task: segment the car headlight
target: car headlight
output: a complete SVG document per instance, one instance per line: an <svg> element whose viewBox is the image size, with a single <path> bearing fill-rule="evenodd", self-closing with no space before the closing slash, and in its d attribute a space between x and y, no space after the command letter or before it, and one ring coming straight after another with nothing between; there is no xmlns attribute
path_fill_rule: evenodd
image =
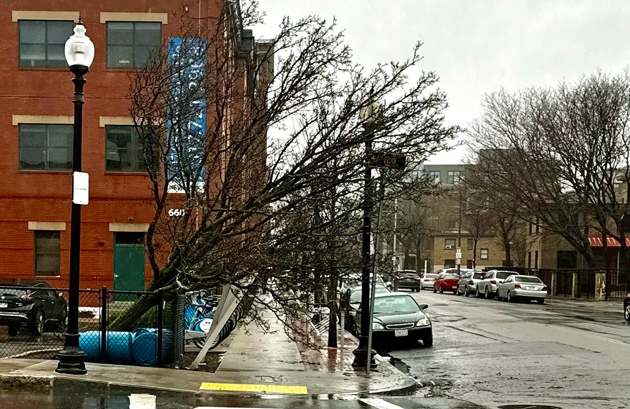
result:
<svg viewBox="0 0 630 409"><path fill-rule="evenodd" d="M383 325L379 323L373 323L372 325L372 329L375 330L380 330L385 329Z"/></svg>
<svg viewBox="0 0 630 409"><path fill-rule="evenodd" d="M421 319L416 323L417 328L418 327L429 326L430 324L430 322L428 318L426 317Z"/></svg>

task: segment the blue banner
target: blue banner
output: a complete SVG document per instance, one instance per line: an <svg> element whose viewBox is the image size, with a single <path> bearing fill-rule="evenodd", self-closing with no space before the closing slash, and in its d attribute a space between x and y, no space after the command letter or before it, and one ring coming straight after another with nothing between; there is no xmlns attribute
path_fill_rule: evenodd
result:
<svg viewBox="0 0 630 409"><path fill-rule="evenodd" d="M178 192L191 191L194 184L203 187L205 172L205 165L203 161L203 154L207 143L206 136L206 113L205 80L207 61L207 40L203 38L181 38L173 37L169 39L168 60L171 70L171 88L170 92L168 129L170 140L168 163L173 180L169 185L169 192ZM197 180L192 180L198 171L199 173Z"/></svg>

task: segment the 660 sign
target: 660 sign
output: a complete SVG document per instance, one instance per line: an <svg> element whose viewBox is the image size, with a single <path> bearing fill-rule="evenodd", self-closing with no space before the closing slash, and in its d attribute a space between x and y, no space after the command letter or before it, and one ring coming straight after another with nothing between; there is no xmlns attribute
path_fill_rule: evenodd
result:
<svg viewBox="0 0 630 409"><path fill-rule="evenodd" d="M186 211L184 209L178 208L180 209L169 209L167 213L168 213L168 216L173 217L180 217L185 215Z"/></svg>

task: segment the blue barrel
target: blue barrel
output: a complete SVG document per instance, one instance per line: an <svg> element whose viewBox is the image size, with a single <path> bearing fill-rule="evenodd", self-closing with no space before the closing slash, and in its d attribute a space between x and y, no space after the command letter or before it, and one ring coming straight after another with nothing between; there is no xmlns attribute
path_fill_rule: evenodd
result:
<svg viewBox="0 0 630 409"><path fill-rule="evenodd" d="M158 338L157 329L153 328L145 328L134 331L132 338L132 350L133 358L136 364L146 366L157 366L157 352Z"/></svg>
<svg viewBox="0 0 630 409"><path fill-rule="evenodd" d="M118 331L107 331L107 359L108 363L119 364L133 364L132 351L132 335L130 332ZM101 359L100 355L101 347L101 331L86 331L80 333L79 346L87 355L86 360L92 362L99 362Z"/></svg>

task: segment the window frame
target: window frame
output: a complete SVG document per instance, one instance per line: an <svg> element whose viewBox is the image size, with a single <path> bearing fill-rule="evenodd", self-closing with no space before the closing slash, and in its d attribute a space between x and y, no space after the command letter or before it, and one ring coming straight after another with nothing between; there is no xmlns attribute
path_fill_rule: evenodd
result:
<svg viewBox="0 0 630 409"><path fill-rule="evenodd" d="M72 35L72 31L74 26L74 20L57 20L35 19L19 19L17 24L18 36L18 67L28 69L67 69L67 63L65 58L60 66L49 66L48 49L49 45L48 38L48 24L52 22L59 23L70 23L70 30L68 38ZM36 66L22 65L22 45L42 45L37 43L22 43L21 27L21 22L37 22L44 23L44 30L45 40L43 44L45 51L45 65L41 66Z"/></svg>
<svg viewBox="0 0 630 409"><path fill-rule="evenodd" d="M18 170L22 172L71 172L73 165L73 154L74 130L72 124L41 123L18 123ZM44 169L21 168L22 139L21 130L23 126L44 126L46 131L46 157ZM70 164L68 168L49 168L50 156L50 140L49 142L50 134L49 127L55 127L68 127L72 128L69 146L67 148L70 152Z"/></svg>
<svg viewBox="0 0 630 409"><path fill-rule="evenodd" d="M488 260L489 258L489 249L487 248L481 248L480 251L480 260ZM485 258L484 255L484 250L485 252Z"/></svg>
<svg viewBox="0 0 630 409"><path fill-rule="evenodd" d="M135 147L133 148L142 155L142 149L141 145L139 141L139 135L136 130L134 125L105 125L105 151L104 155L105 165L104 163L106 173L147 174L146 164L144 162L144 157L137 158L142 161L142 169L122 170L108 169L107 163L108 161L108 157L107 153L108 149L107 145L108 139L108 129L117 128L130 128L132 132L131 133L131 145ZM138 145L133 145L134 137Z"/></svg>
<svg viewBox="0 0 630 409"><path fill-rule="evenodd" d="M105 64L107 70L133 70L143 67L136 65L135 57L136 47L135 41L136 35L136 24L159 24L160 30L158 49L162 46L163 32L163 23L159 21L133 21L115 20L105 21L106 42L105 43ZM129 67L113 67L109 65L109 53L110 41L109 24L111 23L128 23L133 24L131 45L132 51L132 61Z"/></svg>
<svg viewBox="0 0 630 409"><path fill-rule="evenodd" d="M61 255L61 232L57 230L33 230L33 273L35 277L60 277L61 273L60 265ZM56 253L41 252L38 251L37 238L38 233L44 233L42 232L51 233L56 233L57 235L58 245ZM37 263L38 256L45 255L55 255L56 254L57 258L57 271L46 273L38 271L38 261Z"/></svg>
<svg viewBox="0 0 630 409"><path fill-rule="evenodd" d="M474 248L474 239L470 238L468 238L467 241L467 250L473 250Z"/></svg>
<svg viewBox="0 0 630 409"><path fill-rule="evenodd" d="M445 238L444 241L444 249L449 250L455 250L457 246L457 242L455 238ZM453 241L453 246L448 248L447 241Z"/></svg>
<svg viewBox="0 0 630 409"><path fill-rule="evenodd" d="M461 171L447 171L447 184L454 185L458 185L460 184L462 180L462 176L463 172ZM457 182L455 182L455 176L457 176Z"/></svg>

